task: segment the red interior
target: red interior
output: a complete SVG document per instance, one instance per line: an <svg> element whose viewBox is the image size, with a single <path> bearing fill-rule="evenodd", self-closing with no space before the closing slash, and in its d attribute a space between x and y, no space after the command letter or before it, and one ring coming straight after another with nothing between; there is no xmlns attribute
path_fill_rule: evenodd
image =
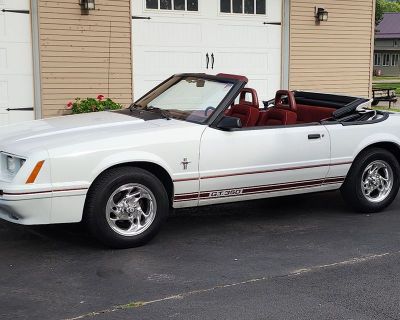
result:
<svg viewBox="0 0 400 320"><path fill-rule="evenodd" d="M264 110L259 110L258 97L256 92L254 89L246 88L242 90L240 95L239 104L234 105L224 113L228 116L240 118L242 123L243 127L264 126L270 126L291 125L318 122L330 118L336 109L327 107L306 105L296 103L296 102L293 92L285 90L279 90L276 95L274 107ZM250 93L253 101L246 101L246 93Z"/></svg>
<svg viewBox="0 0 400 320"><path fill-rule="evenodd" d="M301 104L297 104L297 123L307 123L318 122L331 117L332 117L333 112L337 109L333 108L324 107L316 106L310 106Z"/></svg>

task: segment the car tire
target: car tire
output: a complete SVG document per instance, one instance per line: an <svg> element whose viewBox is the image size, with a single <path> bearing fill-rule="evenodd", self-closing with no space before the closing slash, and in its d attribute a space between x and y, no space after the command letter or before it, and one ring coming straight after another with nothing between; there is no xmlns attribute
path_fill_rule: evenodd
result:
<svg viewBox="0 0 400 320"><path fill-rule="evenodd" d="M392 153L384 149L378 148L372 148L364 151L356 158L344 183L341 188L341 192L344 199L350 206L358 212L367 213L377 212L381 211L391 204L395 199L399 189L400 166L398 161Z"/></svg>
<svg viewBox="0 0 400 320"><path fill-rule="evenodd" d="M93 236L108 247L117 248L129 248L143 245L150 241L158 232L169 214L169 206L168 195L164 186L158 178L148 171L139 168L125 167L119 167L107 171L95 180L88 193L85 205L84 220Z"/></svg>

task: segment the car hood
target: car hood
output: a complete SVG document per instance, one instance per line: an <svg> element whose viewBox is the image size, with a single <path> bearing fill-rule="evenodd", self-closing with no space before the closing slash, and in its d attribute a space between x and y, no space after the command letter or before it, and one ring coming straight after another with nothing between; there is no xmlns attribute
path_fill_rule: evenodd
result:
<svg viewBox="0 0 400 320"><path fill-rule="evenodd" d="M106 137L108 138L113 137L117 138L128 133L131 134L165 126L181 125L185 123L177 120L169 120L161 119L146 121L135 117L114 112L99 112L84 114L67 116L26 122L9 126L0 127L0 150L19 155L26 155L36 149L46 149L62 145L78 143L84 141L98 140Z"/></svg>

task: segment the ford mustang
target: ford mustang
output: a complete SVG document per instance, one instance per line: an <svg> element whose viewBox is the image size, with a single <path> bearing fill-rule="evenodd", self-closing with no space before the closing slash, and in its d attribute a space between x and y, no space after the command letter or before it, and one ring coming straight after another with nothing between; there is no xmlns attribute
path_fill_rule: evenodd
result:
<svg viewBox="0 0 400 320"><path fill-rule="evenodd" d="M256 90L247 87L247 77L235 75L180 74L172 76L138 100L127 109L45 119L0 128L0 218L16 223L25 225L85 222L92 234L106 245L117 248L133 247L144 244L157 234L171 209L209 205L231 202L340 189L345 201L358 212L379 212L392 203L399 189L400 159L400 115L371 110L369 99L339 95L283 90L278 91L274 100L259 101Z"/></svg>

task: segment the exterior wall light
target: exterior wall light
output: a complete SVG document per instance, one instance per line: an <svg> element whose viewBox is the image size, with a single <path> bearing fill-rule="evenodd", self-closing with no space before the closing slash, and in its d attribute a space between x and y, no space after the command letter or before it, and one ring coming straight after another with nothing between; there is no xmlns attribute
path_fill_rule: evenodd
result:
<svg viewBox="0 0 400 320"><path fill-rule="evenodd" d="M323 8L319 7L315 7L315 17L317 22L324 22L328 21L328 11Z"/></svg>
<svg viewBox="0 0 400 320"><path fill-rule="evenodd" d="M90 10L95 10L95 0L80 0L80 4L82 11L88 14Z"/></svg>

